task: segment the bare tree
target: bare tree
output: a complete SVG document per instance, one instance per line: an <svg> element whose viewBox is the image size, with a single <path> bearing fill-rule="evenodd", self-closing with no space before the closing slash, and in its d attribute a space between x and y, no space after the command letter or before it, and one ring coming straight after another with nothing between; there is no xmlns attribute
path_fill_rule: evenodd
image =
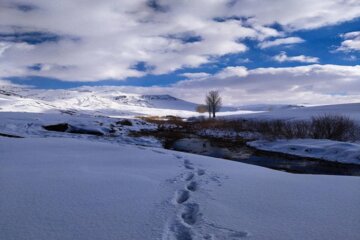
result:
<svg viewBox="0 0 360 240"><path fill-rule="evenodd" d="M213 118L217 117L216 116L216 111L217 113L220 109L222 105L222 99L220 96L219 91L210 91L207 95L205 99L208 112L209 112L209 117L211 117L211 114Z"/></svg>
<svg viewBox="0 0 360 240"><path fill-rule="evenodd" d="M199 113L204 113L208 111L208 107L206 105L200 104L202 105L199 105L196 107L196 111Z"/></svg>

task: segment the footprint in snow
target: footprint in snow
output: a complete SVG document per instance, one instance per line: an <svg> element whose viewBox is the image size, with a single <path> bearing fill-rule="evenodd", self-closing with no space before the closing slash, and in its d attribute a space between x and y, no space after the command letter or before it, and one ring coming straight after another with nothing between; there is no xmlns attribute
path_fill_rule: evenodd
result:
<svg viewBox="0 0 360 240"><path fill-rule="evenodd" d="M163 238L161 239L168 240L192 240L193 238L193 234L190 228L186 226L185 226L177 220L175 220L166 227L168 228L164 231Z"/></svg>
<svg viewBox="0 0 360 240"><path fill-rule="evenodd" d="M196 203L187 203L189 204L185 204L184 209L183 209L181 214L181 218L186 224L190 225L194 225L197 221L197 219L199 215L199 205Z"/></svg>
<svg viewBox="0 0 360 240"><path fill-rule="evenodd" d="M197 187L197 182L193 181L192 181L188 183L186 187L187 190L195 192L193 191L196 191Z"/></svg>
<svg viewBox="0 0 360 240"><path fill-rule="evenodd" d="M183 157L179 155L173 155L174 157L178 159L182 159Z"/></svg>
<svg viewBox="0 0 360 240"><path fill-rule="evenodd" d="M184 179L185 181L189 181L193 179L194 177L194 173L190 172L189 172L184 175Z"/></svg>
<svg viewBox="0 0 360 240"><path fill-rule="evenodd" d="M181 204L185 202L189 199L190 195L189 191L185 190L178 190L175 195L176 202L179 204Z"/></svg>
<svg viewBox="0 0 360 240"><path fill-rule="evenodd" d="M204 175L205 174L205 170L203 169L198 169L197 171L197 175L200 176Z"/></svg>
<svg viewBox="0 0 360 240"><path fill-rule="evenodd" d="M187 169L192 170L195 168L192 166L192 162L191 164L190 161L186 159L184 161L184 167Z"/></svg>

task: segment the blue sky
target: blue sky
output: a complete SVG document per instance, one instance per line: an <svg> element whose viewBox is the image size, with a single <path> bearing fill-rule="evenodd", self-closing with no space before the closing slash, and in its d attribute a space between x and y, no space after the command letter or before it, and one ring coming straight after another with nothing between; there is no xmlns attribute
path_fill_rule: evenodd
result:
<svg viewBox="0 0 360 240"><path fill-rule="evenodd" d="M196 101L193 92L201 90L220 89L233 104L238 101L261 102L270 98L275 102L281 102L280 94L288 102L340 102L355 101L359 100L360 70L360 4L356 1L304 1L300 3L294 0L273 2L241 0L235 1L221 0L213 2L203 1L174 1L150 0L90 2L84 5L82 1L64 1L57 3L43 0L22 2L6 0L0 4L0 83L30 85L39 88L70 88L84 86L124 86L137 91L165 92ZM324 87L324 83L334 87Z"/></svg>

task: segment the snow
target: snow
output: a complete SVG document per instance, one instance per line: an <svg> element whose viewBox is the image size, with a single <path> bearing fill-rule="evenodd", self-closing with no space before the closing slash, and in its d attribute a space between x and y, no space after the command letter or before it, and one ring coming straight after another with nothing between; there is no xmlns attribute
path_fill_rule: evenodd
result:
<svg viewBox="0 0 360 240"><path fill-rule="evenodd" d="M272 141L264 140L259 140L248 143L248 145L262 150L289 154L297 156L315 158L330 161L349 163L360 164L360 144L358 143L341 142L329 140L317 139L292 139L290 140L276 140ZM360 126L360 103L352 103L350 104L346 104L328 105L308 107L289 109L280 109L269 112L224 116L225 119L241 119L270 120L280 119L285 120L309 120L314 116L321 116L326 114L347 116ZM258 139L262 139L259 136Z"/></svg>
<svg viewBox="0 0 360 240"><path fill-rule="evenodd" d="M64 113L38 113L16 112L0 112L0 133L14 135L24 137L55 137L78 138L83 138L95 140L99 142L111 142L137 144L151 146L161 146L161 143L155 139L150 137L134 138L127 135L131 131L139 131L143 129L157 129L156 125L151 124L139 119L127 119L132 122L132 126L124 126L116 122L123 120L101 116L96 116L84 114L71 115ZM76 128L92 130L106 134L102 137L64 132L47 131L42 127L45 126L52 125L66 123Z"/></svg>
<svg viewBox="0 0 360 240"><path fill-rule="evenodd" d="M142 115L152 115L161 116L172 115L184 117L199 116L195 109L198 104L186 101L167 95L143 95L132 93L123 93L119 88L113 87L83 87L64 90L62 89L50 90L23 88L4 85L0 87L0 112L37 112L35 113L70 111L75 113L79 112L83 113L113 117L132 117ZM252 113L253 111L236 111L236 109L231 107L223 107L221 114L226 115L231 114Z"/></svg>
<svg viewBox="0 0 360 240"><path fill-rule="evenodd" d="M316 139L292 139L288 140L274 140L276 141L259 140L247 143L248 145L256 148L262 150L284 153L303 157L307 157L320 159L330 161L346 163L360 164L360 144L354 143L342 142L330 140Z"/></svg>
<svg viewBox="0 0 360 240"><path fill-rule="evenodd" d="M296 109L305 107L302 105L297 105L281 104L254 104L250 105L244 105L237 108L240 110L259 111L259 112L262 111L262 112L267 111L265 112L272 111L281 110Z"/></svg>
<svg viewBox="0 0 360 240"><path fill-rule="evenodd" d="M355 177L295 175L230 161L160 149L118 144L102 143L81 139L51 138L30 138L20 139L0 138L0 177L0 239L34 240L63 239L203 239L278 239L358 239L360 224L359 219L360 179Z"/></svg>
<svg viewBox="0 0 360 240"><path fill-rule="evenodd" d="M296 120L308 120L312 118L310 117L328 114L345 115L358 122L360 122L360 103L351 103L349 104L344 104L328 105L308 107L299 108L291 109L281 109L268 112L246 114L226 116L230 119L242 118L265 119L273 119Z"/></svg>
<svg viewBox="0 0 360 240"><path fill-rule="evenodd" d="M9 86L0 86L0 133L25 137L18 139L0 136L0 239L13 240L84 239L183 239L280 239L358 239L360 224L359 219L360 181L358 177L309 175L296 175L231 161L161 149L160 141L150 137L135 138L128 135L130 131L139 131L143 129L157 129L156 125L147 123L134 117L140 115L160 115L199 116L194 111L194 104L166 95L144 95L124 93L116 89L105 88L81 88L69 90L50 90L28 89ZM251 143L260 147L267 146L275 151L277 146L284 149L294 149L295 154L316 154L320 157L343 159L347 162L359 163L359 144L315 140L295 140L292 144L280 142L270 143L264 141ZM293 110L282 110L291 107L278 107L272 112L245 115L251 117L274 117L279 116L289 119L308 117L312 114L333 109L339 112L351 113L351 117L357 117L358 104L317 108L304 108ZM101 132L104 136L47 131L42 126L65 123L71 128ZM215 137L235 137L232 132L215 130L201 134L210 134ZM237 110L226 108L219 115L251 113L247 109ZM193 148L201 146L199 142L179 143ZM122 125L123 116L131 122L132 126Z"/></svg>
<svg viewBox="0 0 360 240"><path fill-rule="evenodd" d="M123 92L121 88L113 87L80 87L82 88L47 90L16 87L9 85L0 85L0 112L50 112L69 111L114 117L132 117L142 115L155 115L159 116L174 115L183 117L202 116L207 116L207 114L200 114L194 111L198 104L186 101L167 95L145 95ZM355 120L360 122L360 103L330 105L307 107L303 107L295 105L267 104L262 104L243 106L237 108L224 106L217 115L226 118L233 119L241 117L249 118L302 120L312 118L310 117L328 113L345 115Z"/></svg>

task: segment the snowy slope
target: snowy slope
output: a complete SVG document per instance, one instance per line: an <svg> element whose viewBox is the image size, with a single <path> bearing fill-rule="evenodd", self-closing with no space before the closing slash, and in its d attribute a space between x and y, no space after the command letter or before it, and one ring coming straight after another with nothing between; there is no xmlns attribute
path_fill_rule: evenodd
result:
<svg viewBox="0 0 360 240"><path fill-rule="evenodd" d="M64 90L60 89L56 90L51 90L33 89L8 86L0 86L0 111L8 111L12 112L16 111L27 112L49 112L69 110L84 113L111 116L124 116L149 115L176 115L186 117L199 115L195 111L197 104L189 102L167 95L146 95L127 93L122 92L115 87L86 87ZM224 107L222 111L235 111L235 108L228 107Z"/></svg>
<svg viewBox="0 0 360 240"><path fill-rule="evenodd" d="M280 110L285 110L302 108L305 106L297 105L278 104L254 104L252 105L247 105L241 106L236 109L240 110L257 111L264 111L268 112Z"/></svg>
<svg viewBox="0 0 360 240"><path fill-rule="evenodd" d="M269 112L258 113L242 115L232 115L227 117L233 119L243 117L251 118L268 119L278 119L301 120L305 120L309 119L313 116L316 116L326 114L335 114L344 115L349 117L355 120L360 122L360 103L351 103L349 104L344 104L328 105L309 107L300 108L292 109L282 109Z"/></svg>
<svg viewBox="0 0 360 240"><path fill-rule="evenodd" d="M357 239L360 227L358 219L360 212L358 205L360 199L359 178L354 177L295 175L220 159L175 152L147 146L161 146L157 140L149 138L134 138L127 135L128 131L155 127L136 119L131 119L132 126L117 124L121 119L111 118L107 116L132 116L140 114L162 115L195 114L186 110L192 104L164 95L141 95L106 89L49 90L21 89L12 88L0 91L0 133L25 137L24 139L14 139L0 136L0 239L13 240L84 239L170 239L256 239L284 240L293 239ZM65 122L75 128L101 132L104 136L47 131L42 126Z"/></svg>
<svg viewBox="0 0 360 240"><path fill-rule="evenodd" d="M293 139L289 140L277 140L273 141L261 140L250 142L247 144L258 149L275 152L279 152L303 157L308 157L337 162L347 163L360 164L360 144L356 143L342 142L330 140L318 139Z"/></svg>
<svg viewBox="0 0 360 240"><path fill-rule="evenodd" d="M360 179L356 177L322 176L290 174L230 161L158 149L60 138L41 138L13 139L0 137L0 213L0 239L37 240L60 239L64 240L119 239L245 239L261 240L318 239L336 240L341 239L353 240L358 239L360 226L359 217Z"/></svg>
<svg viewBox="0 0 360 240"><path fill-rule="evenodd" d="M157 140L151 137L146 137L136 138L128 136L129 131L138 131L141 129L155 129L158 127L148 123L139 119L128 119L132 122L132 126L123 126L120 121L124 119L113 118L83 114L78 114L74 115L67 113L39 113L17 112L0 112L0 138L2 134L12 135L29 138L36 137L56 137L94 140L100 142L124 143L151 146L161 146L161 143ZM59 132L46 130L43 126L55 125L53 124L69 124L73 128L88 130L94 132L102 133L104 135L99 137L99 136L88 134L76 134L69 132Z"/></svg>

